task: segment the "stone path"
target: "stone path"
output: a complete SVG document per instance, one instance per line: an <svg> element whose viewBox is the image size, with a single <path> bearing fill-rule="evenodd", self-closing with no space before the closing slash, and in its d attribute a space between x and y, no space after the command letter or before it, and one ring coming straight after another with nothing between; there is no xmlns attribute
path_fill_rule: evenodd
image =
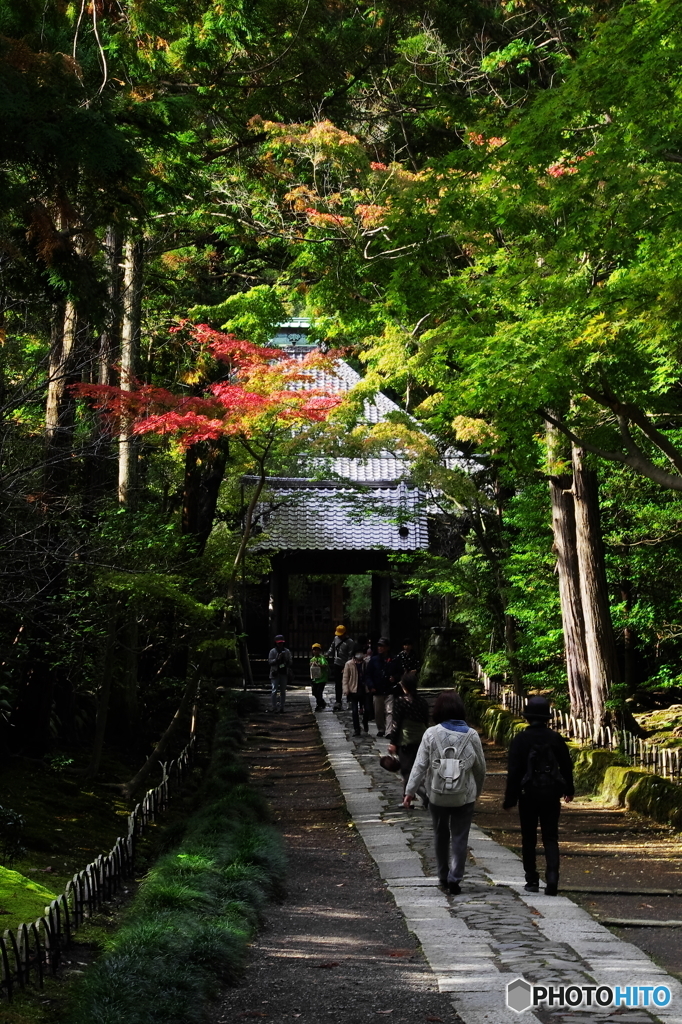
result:
<svg viewBox="0 0 682 1024"><path fill-rule="evenodd" d="M520 858L474 825L470 838L472 864L468 865L464 891L459 897L446 896L437 886L429 815L422 810L401 808L402 780L380 768L378 756L386 752L386 740L378 740L373 722L369 734L354 738L349 714L318 713L316 717L322 738L345 799L347 809L408 925L419 941L441 991L449 993L463 1024L505 1024L512 1021L528 1024L560 1024L622 1020L626 1024L646 1024L658 1019L666 1024L682 1024L682 985L633 945L618 938L567 897L526 894ZM626 1008L542 1009L520 1015L505 1007L506 984L521 975L534 984L668 985L674 994L670 1007L655 1012ZM304 694L291 694L292 698L301 700Z"/></svg>
<svg viewBox="0 0 682 1024"><path fill-rule="evenodd" d="M383 881L367 848L349 821L343 797L320 739L319 731L305 695L293 692L284 716L264 712L270 696L261 692L263 710L248 717L243 755L253 787L270 803L272 818L286 848L285 898L264 908L262 925L252 941L239 983L226 987L216 1002L207 1007L206 1024L235 1024L256 1017L270 1024L360 1024L388 1019L394 1024L461 1024L447 993L439 991L436 978Z"/></svg>

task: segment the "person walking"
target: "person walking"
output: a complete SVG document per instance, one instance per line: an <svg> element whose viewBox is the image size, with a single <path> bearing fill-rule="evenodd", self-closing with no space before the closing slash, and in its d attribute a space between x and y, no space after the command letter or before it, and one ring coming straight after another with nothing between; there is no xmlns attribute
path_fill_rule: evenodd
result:
<svg viewBox="0 0 682 1024"><path fill-rule="evenodd" d="M372 696L378 737L384 737L386 728L386 697L390 695L393 684L391 680L391 673L390 640L382 636L377 642L377 653L370 658L367 665L366 676L367 691Z"/></svg>
<svg viewBox="0 0 682 1024"><path fill-rule="evenodd" d="M508 751L508 772L503 808L509 810L518 804L522 838L522 859L526 882L525 891L539 892L539 875L536 862L537 831L540 826L545 856L545 895L556 896L558 891L559 871L559 853L558 830L562 796L566 804L573 800L574 790L572 764L567 743L561 735L548 727L550 708L548 700L540 695L528 698L524 711L529 726L513 739Z"/></svg>
<svg viewBox="0 0 682 1024"><path fill-rule="evenodd" d="M407 672L414 672L418 673L421 663L414 650L411 638L405 638L402 643L402 649L392 660L390 673L391 689L385 700L386 736L393 733L393 708L395 700L402 696L401 681Z"/></svg>
<svg viewBox="0 0 682 1024"><path fill-rule="evenodd" d="M335 702L333 710L339 712L342 708L342 678L344 666L354 653L354 642L347 634L346 626L341 624L336 627L334 638L326 654L327 659L331 662L331 675L335 690Z"/></svg>
<svg viewBox="0 0 682 1024"><path fill-rule="evenodd" d="M322 711L327 705L324 699L324 692L326 684L328 681L328 664L327 659L323 656L321 644L317 643L312 643L311 652L309 663L309 671L311 682L311 690L316 702L315 712Z"/></svg>
<svg viewBox="0 0 682 1024"><path fill-rule="evenodd" d="M359 707L363 707L363 723L365 732L369 731L365 701L365 654L359 649L343 668L342 689L347 701L351 708L354 733L355 737L361 735L359 713Z"/></svg>
<svg viewBox="0 0 682 1024"><path fill-rule="evenodd" d="M459 895L465 869L468 847L468 839L475 803L482 790L486 771L486 764L480 739L476 731L466 726L464 702L456 691L445 691L437 697L433 710L433 720L436 724L425 732L407 783L403 805L409 808L421 785L426 782L433 827L438 876L441 888L453 895Z"/></svg>
<svg viewBox="0 0 682 1024"><path fill-rule="evenodd" d="M403 780L403 790L404 792L423 736L429 725L429 708L426 699L417 693L418 679L416 670L404 674L400 683L401 694L394 698L391 728L387 733L389 741L388 752L397 756L400 763L400 769Z"/></svg>
<svg viewBox="0 0 682 1024"><path fill-rule="evenodd" d="M402 648L395 657L395 673L400 680L406 672L418 672L421 666L421 661L414 649L413 640L409 637L405 637L402 642Z"/></svg>
<svg viewBox="0 0 682 1024"><path fill-rule="evenodd" d="M271 712L284 712L286 698L287 684L293 677L293 658L290 650L286 647L285 638L279 634L275 638L275 645L269 653L269 673L271 684Z"/></svg>

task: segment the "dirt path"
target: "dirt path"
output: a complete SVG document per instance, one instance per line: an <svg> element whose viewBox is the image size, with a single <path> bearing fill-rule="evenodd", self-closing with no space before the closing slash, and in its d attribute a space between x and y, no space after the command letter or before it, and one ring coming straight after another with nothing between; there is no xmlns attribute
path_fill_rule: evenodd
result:
<svg viewBox="0 0 682 1024"><path fill-rule="evenodd" d="M265 926L254 943L242 984L226 993L211 1015L211 1024L241 1020L333 1022L364 1024L369 1020L411 1023L459 1021L448 996L437 991L434 977L379 876L375 865L350 823L338 785L328 765L313 714L301 703L280 715L263 714L251 718L246 756L255 783L267 796L285 840L289 858L288 897L282 905L268 908Z"/></svg>
<svg viewBox="0 0 682 1024"><path fill-rule="evenodd" d="M606 808L584 798L562 808L560 839L562 860L560 889L597 918L682 920L682 896L651 896L645 891L653 889L682 890L682 837L671 827L659 824L627 810ZM520 830L517 812L503 812L501 808L506 772L506 751L485 740L485 750L489 773L481 800L477 806L475 821L498 842L520 854ZM633 928L614 929L618 935L642 949L671 973L682 975L682 928ZM633 895L610 895L598 892L572 892L571 887L633 891Z"/></svg>

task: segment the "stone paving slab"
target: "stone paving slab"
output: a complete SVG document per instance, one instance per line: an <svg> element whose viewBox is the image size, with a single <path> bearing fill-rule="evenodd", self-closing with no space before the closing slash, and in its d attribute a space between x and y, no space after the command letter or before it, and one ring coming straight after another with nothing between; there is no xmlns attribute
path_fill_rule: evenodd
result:
<svg viewBox="0 0 682 1024"><path fill-rule="evenodd" d="M379 756L386 752L386 741L377 739L373 722L369 734L354 738L348 712L316 714L320 732L354 822L411 931L417 936L441 991L451 993L453 1005L464 1024L620 1024L651 1024L655 1019L668 1024L682 1024L682 985L650 960L644 952L614 935L568 898L525 893L521 860L474 825L469 839L473 862L468 866L462 896L449 897L437 888L430 818L425 811L401 809L402 781L379 767ZM668 984L673 994L671 1006L654 1012L626 1007L540 1008L519 1015L506 1007L506 984L521 976L534 984Z"/></svg>

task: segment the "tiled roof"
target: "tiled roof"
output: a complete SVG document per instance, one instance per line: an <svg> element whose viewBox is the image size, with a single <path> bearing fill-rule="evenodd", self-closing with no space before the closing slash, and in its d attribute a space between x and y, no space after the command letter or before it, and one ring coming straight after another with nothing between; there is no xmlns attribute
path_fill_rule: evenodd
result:
<svg viewBox="0 0 682 1024"><path fill-rule="evenodd" d="M426 548L428 544L426 509L428 502L426 492L404 484L410 473L410 461L384 450L374 457L362 459L341 457L329 460L303 460L300 477L270 478L267 485L273 500L259 506L257 517L263 533L258 536L257 547L263 550L373 550L412 551ZM362 381L362 376L340 357L335 362L334 372L315 370L307 381L298 385L303 389L320 389L330 393L347 394ZM306 344L306 333L309 322L302 318L282 325L273 342L297 358L302 358L315 347ZM380 392L364 402L363 420L370 425L382 422L389 413L399 411L399 406ZM309 478L329 475L329 480L320 481ZM246 484L255 482L245 477Z"/></svg>
<svg viewBox="0 0 682 1024"><path fill-rule="evenodd" d="M360 550L387 549L395 551L409 551L428 547L428 528L423 506L424 493L402 484L397 487L372 487L357 489L340 486L312 486L309 481L302 486L281 479L273 482L276 497L271 506L262 506L258 521L264 531L258 540L258 548L264 550Z"/></svg>

